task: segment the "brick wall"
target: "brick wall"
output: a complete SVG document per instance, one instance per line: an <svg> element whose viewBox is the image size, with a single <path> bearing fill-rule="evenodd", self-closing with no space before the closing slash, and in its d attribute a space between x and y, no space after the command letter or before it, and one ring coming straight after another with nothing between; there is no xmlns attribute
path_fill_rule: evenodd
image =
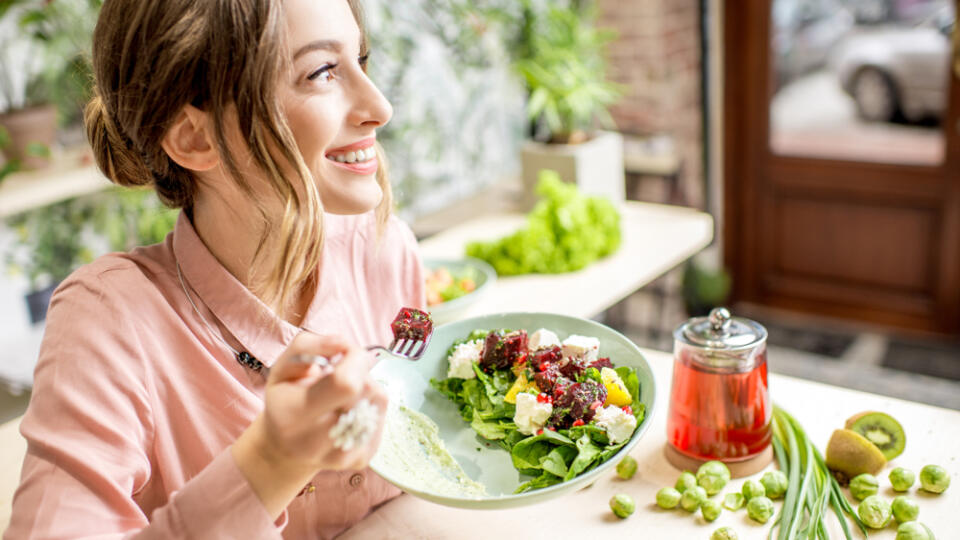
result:
<svg viewBox="0 0 960 540"><path fill-rule="evenodd" d="M627 86L626 94L611 111L621 132L643 135L665 133L674 137L682 154L684 167L681 181L689 205L701 207L704 199L703 185L700 54L700 13L698 0L596 0L600 13L600 25L615 30L620 36L610 46L610 77Z"/></svg>

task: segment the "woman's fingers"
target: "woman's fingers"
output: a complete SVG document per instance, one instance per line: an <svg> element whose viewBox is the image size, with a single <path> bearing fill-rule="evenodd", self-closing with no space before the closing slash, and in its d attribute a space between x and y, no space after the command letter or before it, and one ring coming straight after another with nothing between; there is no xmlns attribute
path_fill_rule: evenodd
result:
<svg viewBox="0 0 960 540"><path fill-rule="evenodd" d="M314 377L320 373L319 366L307 360L317 356L329 359L335 359L346 354L350 350L350 346L344 339L334 336L322 336L303 331L291 343L271 369L268 384L284 382L295 382L308 377Z"/></svg>

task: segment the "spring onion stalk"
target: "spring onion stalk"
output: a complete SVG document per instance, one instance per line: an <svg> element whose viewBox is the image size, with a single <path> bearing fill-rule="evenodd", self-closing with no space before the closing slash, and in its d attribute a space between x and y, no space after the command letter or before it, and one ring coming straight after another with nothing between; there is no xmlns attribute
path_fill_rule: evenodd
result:
<svg viewBox="0 0 960 540"><path fill-rule="evenodd" d="M776 531L778 540L825 540L829 538L824 521L829 509L833 510L839 520L846 540L852 540L851 531L847 522L848 516L866 536L867 529L844 495L839 485L826 466L822 456L807 436L801 425L788 413L775 405L772 429L773 436L772 443L775 455L781 469L788 475L788 486L783 505L768 535L768 539L772 540Z"/></svg>

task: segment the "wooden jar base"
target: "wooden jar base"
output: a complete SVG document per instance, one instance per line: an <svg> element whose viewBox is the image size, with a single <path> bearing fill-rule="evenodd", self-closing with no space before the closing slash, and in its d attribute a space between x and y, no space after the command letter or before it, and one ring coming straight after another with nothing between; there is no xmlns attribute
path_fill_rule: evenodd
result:
<svg viewBox="0 0 960 540"><path fill-rule="evenodd" d="M741 461L729 462L725 462L731 473L731 478L740 478L753 475L763 470L767 465L773 461L774 456L772 446L768 446L766 450L755 456ZM666 458L673 466L682 471L686 470L695 473L700 466L710 460L702 460L693 458L678 451L668 443L664 445L664 454Z"/></svg>

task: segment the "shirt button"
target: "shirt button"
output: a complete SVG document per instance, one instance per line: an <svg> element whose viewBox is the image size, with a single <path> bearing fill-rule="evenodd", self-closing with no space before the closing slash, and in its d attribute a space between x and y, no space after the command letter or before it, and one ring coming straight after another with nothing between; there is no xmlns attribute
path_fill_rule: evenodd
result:
<svg viewBox="0 0 960 540"><path fill-rule="evenodd" d="M301 496L308 493L312 493L314 492L316 488L315 487L312 483L308 483L298 494L297 496Z"/></svg>
<svg viewBox="0 0 960 540"><path fill-rule="evenodd" d="M364 478L362 474L358 473L350 476L349 482L352 487L359 487L363 482Z"/></svg>

